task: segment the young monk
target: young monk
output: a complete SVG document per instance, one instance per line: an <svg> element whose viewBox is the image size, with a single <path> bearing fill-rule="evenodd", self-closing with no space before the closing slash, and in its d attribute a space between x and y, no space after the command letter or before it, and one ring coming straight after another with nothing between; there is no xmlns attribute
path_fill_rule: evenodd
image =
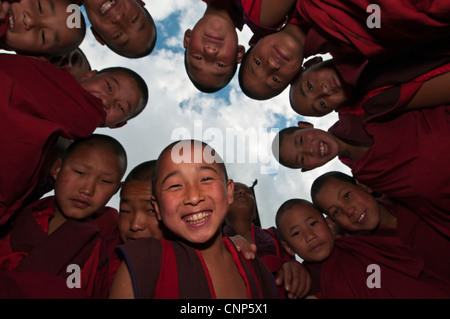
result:
<svg viewBox="0 0 450 319"><path fill-rule="evenodd" d="M382 235L398 236L403 243L411 248L420 257L424 259L426 266L441 276L450 283L450 275L448 271L450 267L450 258L447 253L450 249L450 240L439 233L416 214L413 210L397 202L391 201L385 198L375 198L370 188L358 182L352 177L340 172L328 172L317 178L311 186L311 198L318 207L348 234L369 235L384 236Z"/></svg>
<svg viewBox="0 0 450 319"><path fill-rule="evenodd" d="M114 52L122 56L129 58L139 58L147 56L152 52L156 43L157 35L156 27L153 19L148 10L144 8L145 4L143 0L86 0L82 1L76 0L77 3L82 2L89 20L92 26L91 30L94 36L100 44L106 45Z"/></svg>
<svg viewBox="0 0 450 319"><path fill-rule="evenodd" d="M235 246L222 234L221 227L229 206L233 199L233 181L228 179L225 167L222 160L209 145L198 141L185 140L172 143L162 151L158 159L152 178L153 201L158 218L163 221L165 226L180 240L172 241L151 239L142 239L122 246L121 251L125 258L118 269L110 294L111 298L240 298L275 298L275 293L273 279L270 273L260 260L246 261L238 253Z"/></svg>
<svg viewBox="0 0 450 319"><path fill-rule="evenodd" d="M203 16L196 24L192 30L186 30L184 40L184 47L186 48L185 63L187 74L196 88L203 92L210 93L220 90L228 84L236 72L237 66L241 61L245 52L245 48L238 44L236 29L241 31L245 23L257 38L277 31L286 21L296 2L292 0L277 1L276 5L272 1L264 0L234 0L230 1L218 0L203 0L208 4Z"/></svg>
<svg viewBox="0 0 450 319"><path fill-rule="evenodd" d="M223 229L224 234L230 237L238 235L243 237L249 243L254 246L256 250L256 254L264 263L276 278L276 284L280 287L278 292L279 298L286 297L292 299L304 297L308 292L310 288L310 279L307 273L285 250L282 245L276 228L263 229L253 223L256 211L255 200L252 190L246 185L242 183L235 182L233 201L230 205L228 212L225 219L226 223Z"/></svg>
<svg viewBox="0 0 450 319"><path fill-rule="evenodd" d="M0 268L9 271L40 271L68 278L74 270L67 271L68 265L76 265L80 267L81 273L79 280L80 287L87 292L89 296L93 296L94 287L103 284L97 281L106 264L101 253L112 234L108 225L114 223L117 228L117 210L105 206L110 199L118 190L127 165L127 159L125 151L118 141L109 136L95 134L88 138L79 140L71 144L60 161L55 174L55 195L40 200L32 204L22 211L15 220L12 230L2 242Z"/></svg>
<svg viewBox="0 0 450 319"><path fill-rule="evenodd" d="M282 204L276 215L276 223L287 249L291 249L303 259L313 278L313 288L311 294L324 299L337 298L344 299L348 298L395 299L412 298L448 298L450 287L435 277L433 273L425 267L423 261L399 241L397 237L391 236L363 236L335 237L335 232L332 222L324 217L315 206L306 200L298 199L291 199ZM369 270L374 264L378 267L378 282L372 279L373 270Z"/></svg>
<svg viewBox="0 0 450 319"><path fill-rule="evenodd" d="M449 106L442 106L431 109L425 109L406 112L389 121L365 124L364 129L357 132L350 132L356 126L340 125L339 121L326 132L315 128L309 123L298 123L301 127L282 130L274 139L273 150L275 155L279 150L279 160L282 165L293 168L300 168L304 171L321 166L338 156L341 161L350 167L355 178L378 193L400 201L412 209L418 208L417 213L442 234L450 237L450 190L448 180L450 174L446 164L450 159L450 153L443 139L450 134L449 117Z"/></svg>
<svg viewBox="0 0 450 319"><path fill-rule="evenodd" d="M283 29L274 33L264 36L255 43L253 43L251 47L246 53L242 61L239 71L239 84L244 94L253 99L260 100L266 100L281 94L284 90L295 78L301 70L303 59L303 47L305 40L305 32L301 22L297 23L293 18Z"/></svg>
<svg viewBox="0 0 450 319"><path fill-rule="evenodd" d="M304 70L299 78L290 88L290 104L295 112L304 116L323 116L333 111L339 112L341 119L346 113L350 116L361 115L361 121L374 119L380 116L384 119L388 116L394 116L400 113L414 109L432 107L450 103L450 97L446 87L450 80L450 67L448 53L439 59L423 62L411 61L400 63L392 68L392 64L379 66L383 68L382 74L374 78L364 91L357 94L351 92L357 88L346 85L336 67L333 60L321 61L321 59L315 59ZM397 64L397 60L392 62Z"/></svg>
<svg viewBox="0 0 450 319"><path fill-rule="evenodd" d="M0 5L2 8L0 15L0 48L26 55L43 56L49 57L55 55L66 54L79 46L84 38L86 31L86 26L84 18L82 14L79 15L79 26L73 28L69 27L67 21L71 19L72 11L67 12L67 8L72 2L68 0L30 0L10 1L1 0ZM9 1L12 3L8 6Z"/></svg>
<svg viewBox="0 0 450 319"><path fill-rule="evenodd" d="M157 239L168 238L168 234L164 227L163 223L157 219L156 213L151 199L152 193L152 173L156 164L156 160L150 160L142 163L138 165L129 173L122 186L120 194L119 227L120 237L123 243L127 243L142 238L155 238Z"/></svg>
<svg viewBox="0 0 450 319"><path fill-rule="evenodd" d="M115 128L125 125L129 119L135 117L145 108L148 98L148 89L142 78L133 71L123 68L110 68L98 72L94 70L85 74L80 83L66 70L53 66L48 62L20 55L2 54L0 58L0 73L2 80L0 91L0 107L2 111L0 144L7 152L7 156L0 157L0 162L3 166L0 179L0 225L4 224L22 205L23 201L35 187L42 162L55 139L59 136L72 140L89 136L100 126Z"/></svg>

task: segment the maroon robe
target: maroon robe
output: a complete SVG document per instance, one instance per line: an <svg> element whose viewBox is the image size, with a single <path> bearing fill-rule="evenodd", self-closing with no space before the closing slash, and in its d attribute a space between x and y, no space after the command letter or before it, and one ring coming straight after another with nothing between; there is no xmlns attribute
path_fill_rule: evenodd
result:
<svg viewBox="0 0 450 319"><path fill-rule="evenodd" d="M157 240L152 238L148 238L125 244L120 248L132 277L133 281L135 297L139 299L146 299L150 298L161 299L216 299L212 282L206 265L199 251L180 241ZM263 298L276 298L275 286L273 278L269 271L259 259L249 261L240 256L236 248L227 237L223 237L224 245L230 252L245 282L247 289L248 298L258 299Z"/></svg>
<svg viewBox="0 0 450 319"><path fill-rule="evenodd" d="M396 229L381 228L377 229L374 235L381 236L383 235L396 236L407 246L411 248L416 255L424 260L425 266L439 276L450 285L450 240L438 232L410 209L400 203L396 203L382 199L377 200L388 209L397 219L397 225Z"/></svg>
<svg viewBox="0 0 450 319"><path fill-rule="evenodd" d="M355 85L362 71L371 60L380 62L387 58L405 53L432 40L441 39L447 40L450 34L450 2L446 0L435 0L415 1L409 0L399 1L377 0L354 0L348 1L326 0L297 0L297 9L300 15L311 27L306 39L304 49L304 57L329 52L335 60L337 68L343 77L344 81L351 85ZM381 28L370 28L367 24L367 20L372 12L367 12L368 6L374 3L380 7Z"/></svg>
<svg viewBox="0 0 450 319"><path fill-rule="evenodd" d="M349 298L366 299L427 299L450 298L450 286L442 283L435 277L433 273L424 267L424 262L418 257L396 237L362 236L352 236L336 238L334 248L330 256L321 263L303 263L307 268L312 267L314 275L320 273L320 296L325 299L345 299ZM380 288L369 288L367 282L374 283L369 277L375 274L373 270L368 269L368 265L379 265ZM316 266L321 264L321 268Z"/></svg>
<svg viewBox="0 0 450 319"><path fill-rule="evenodd" d="M109 291L112 280L111 272L117 270L110 268L110 256L107 252L112 249L108 248L118 243L112 239L119 236L115 231L117 227L117 210L107 207L101 209L93 217L82 220L69 219L52 233L48 235L48 222L54 214L54 197L50 196L34 203L21 212L15 220L10 234L0 241L0 269L4 271L25 271L42 272L61 277L65 279L73 273L66 269L71 263L80 266L81 286L90 297L105 297ZM115 221L116 228L111 227Z"/></svg>
<svg viewBox="0 0 450 319"><path fill-rule="evenodd" d="M101 101L85 90L80 85L67 70L55 67L48 62L29 57L13 54L0 54L0 76L2 83L0 87L0 108L2 115L0 119L0 145L3 151L0 159L0 225L5 224L12 215L21 208L24 200L33 190L37 183L41 166L49 149L59 135L69 139L76 139L90 136L98 126L104 123L106 114Z"/></svg>
<svg viewBox="0 0 450 319"><path fill-rule="evenodd" d="M399 200L445 236L450 237L450 168L448 164L450 160L450 155L447 138L450 134L450 106L441 106L431 109L416 110L404 113L390 121L365 123L364 130L359 129L362 125L345 125L340 120L328 131L339 138L358 140L358 132L366 132L360 139L370 145L370 138L374 143L353 163L344 158L340 159L352 168L352 174L358 181L368 186L378 193L383 194L391 198ZM358 131L357 133L351 132L355 127ZM349 131L344 132L343 128Z"/></svg>

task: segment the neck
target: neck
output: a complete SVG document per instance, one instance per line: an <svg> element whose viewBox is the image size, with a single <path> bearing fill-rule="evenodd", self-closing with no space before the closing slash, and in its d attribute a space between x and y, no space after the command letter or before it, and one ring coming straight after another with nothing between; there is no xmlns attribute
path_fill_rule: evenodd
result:
<svg viewBox="0 0 450 319"><path fill-rule="evenodd" d="M305 42L306 36L306 35L302 29L297 25L290 23L289 23L284 27L283 31L289 33L296 38L302 46L303 47Z"/></svg>
<svg viewBox="0 0 450 319"><path fill-rule="evenodd" d="M204 16L207 15L214 15L219 16L230 22L233 26L234 27L233 21L231 17L228 12L228 10L229 6L228 1L214 1L212 2L207 4L207 7L205 11Z"/></svg>
<svg viewBox="0 0 450 319"><path fill-rule="evenodd" d="M397 228L397 219L385 206L381 205L380 206L380 226L390 228Z"/></svg>
<svg viewBox="0 0 450 319"><path fill-rule="evenodd" d="M57 229L65 222L67 221L67 219L60 211L55 204L55 213L54 217L49 220L48 231L48 233L49 235Z"/></svg>
<svg viewBox="0 0 450 319"><path fill-rule="evenodd" d="M200 251L206 263L207 262L219 258L224 255L227 251L223 242L222 237L222 233L220 229L208 242L203 244L196 247L197 250Z"/></svg>
<svg viewBox="0 0 450 319"><path fill-rule="evenodd" d="M351 160L356 161L368 148L369 147L363 146L356 146L348 143L335 136L334 137L338 144L338 155L344 157L350 158Z"/></svg>

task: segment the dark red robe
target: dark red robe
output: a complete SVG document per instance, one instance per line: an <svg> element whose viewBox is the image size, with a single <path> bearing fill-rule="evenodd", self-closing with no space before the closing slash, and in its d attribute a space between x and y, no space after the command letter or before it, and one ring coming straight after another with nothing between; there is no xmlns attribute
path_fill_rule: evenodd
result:
<svg viewBox="0 0 450 319"><path fill-rule="evenodd" d="M329 52L335 60L338 69L343 77L344 81L351 85L355 85L364 69L371 60L380 62L390 57L398 55L437 39L447 40L450 34L450 2L446 0L435 0L415 1L409 0L399 1L377 0L354 0L348 1L326 0L297 0L297 9L300 15L311 27L306 39L304 49L304 57ZM367 12L368 6L374 3L380 7L381 28L370 28L367 24L367 20L373 11Z"/></svg>
<svg viewBox="0 0 450 319"><path fill-rule="evenodd" d="M83 220L68 220L48 236L48 222L54 215L54 197L50 196L34 203L21 212L15 220L11 232L4 238L0 240L0 271L25 271L42 272L61 277L65 279L73 273L66 269L71 263L80 266L81 287L90 297L105 297L108 293L112 282L111 278L117 269L111 269L110 264L111 259L107 252L111 250L111 245L116 245L117 241L113 240L114 236L119 237L115 231L117 227L117 210L108 207L102 208L94 217ZM116 228L112 227L115 222Z"/></svg>
<svg viewBox="0 0 450 319"><path fill-rule="evenodd" d="M330 256L321 263L303 263L307 268L311 267L315 276L314 281L320 280L320 292L319 296L325 299L419 299L450 298L450 286L437 280L433 273L426 269L423 260L418 257L396 237L362 236L339 237L335 241L335 246ZM370 288L366 282L374 283L368 276L375 275L373 270L368 269L369 265L379 265L380 288Z"/></svg>
<svg viewBox="0 0 450 319"><path fill-rule="evenodd" d="M200 252L186 244L178 241L157 240L152 238L148 238L125 244L120 248L133 279L135 298L140 299L216 299L212 282L208 270ZM247 287L248 298L257 299L276 298L275 284L272 276L269 271L259 259L249 261L240 256L236 248L227 237L223 237L224 244L231 254Z"/></svg>
<svg viewBox="0 0 450 319"><path fill-rule="evenodd" d="M347 125L340 120L328 131L336 136L347 141L352 138L352 144L357 145L355 141L359 139L366 145L370 145L370 140L374 141L367 151L362 154L358 160L351 162L344 158L340 159L352 168L352 174L360 182L370 187L378 193L399 200L445 236L450 237L450 168L448 164L450 160L450 154L448 146L448 136L450 136L450 106L441 106L431 109L416 110L404 113L390 121L365 123L363 129L358 125Z"/></svg>
<svg viewBox="0 0 450 319"><path fill-rule="evenodd" d="M59 135L69 139L76 139L90 136L98 126L104 123L106 114L101 101L85 90L80 85L67 70L55 67L48 62L29 57L13 54L0 54L0 76L2 85L0 87L0 108L2 115L0 119L0 145L3 151L0 159L0 225L5 224L12 215L21 208L23 202L36 186L41 166L49 149Z"/></svg>

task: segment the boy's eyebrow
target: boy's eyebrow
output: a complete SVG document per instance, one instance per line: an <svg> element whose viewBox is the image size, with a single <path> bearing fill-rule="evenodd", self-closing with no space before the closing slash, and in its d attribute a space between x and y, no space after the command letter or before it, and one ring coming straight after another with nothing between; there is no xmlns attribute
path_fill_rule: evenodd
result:
<svg viewBox="0 0 450 319"><path fill-rule="evenodd" d="M208 166L204 165L206 166L201 166L197 169L200 170L210 170L216 173L217 175L218 173L218 171L214 168L212 166Z"/></svg>

